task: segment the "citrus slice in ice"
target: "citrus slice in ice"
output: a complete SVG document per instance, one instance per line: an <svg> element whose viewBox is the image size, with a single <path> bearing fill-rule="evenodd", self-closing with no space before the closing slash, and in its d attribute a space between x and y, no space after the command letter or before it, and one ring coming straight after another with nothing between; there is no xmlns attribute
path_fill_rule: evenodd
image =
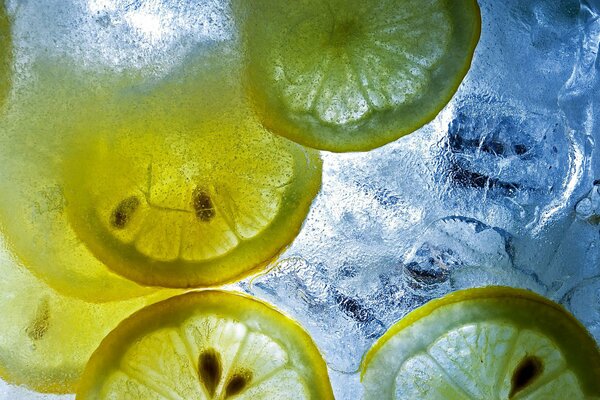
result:
<svg viewBox="0 0 600 400"><path fill-rule="evenodd" d="M75 134L73 126L80 119L91 121L102 113L97 105L106 103L107 91L96 90L96 85L90 85L90 77L75 72L72 66L56 61L41 60L32 65L31 78L19 80L19 87L11 97L11 103L0 120L0 230L8 246L22 264L60 293L89 301L100 302L126 299L148 294L153 290L135 283L111 271L90 252L81 242L70 224L67 211L70 206L66 198L61 165L70 150L71 137Z"/></svg>
<svg viewBox="0 0 600 400"><path fill-rule="evenodd" d="M77 396L78 400L91 399L187 399L218 400L303 399L325 400L333 399L325 362L308 334L296 323L265 304L247 296L218 291L201 291L178 296L145 308L124 321L108 335L92 356L85 370Z"/></svg>
<svg viewBox="0 0 600 400"><path fill-rule="evenodd" d="M321 162L318 153L267 132L244 105L239 88L226 73L208 69L185 83L166 83L145 97L134 96L131 107L104 122L86 123L65 167L64 176L71 223L83 243L113 271L143 284L171 287L195 287L215 285L238 279L263 267L289 244L298 233L321 183Z"/></svg>
<svg viewBox="0 0 600 400"><path fill-rule="evenodd" d="M263 123L274 132L311 147L333 151L368 150L385 144L417 129L434 118L451 98L469 69L474 50L479 38L481 20L476 0L352 0L311 0L285 1L247 1L239 13L246 41L248 89Z"/></svg>
<svg viewBox="0 0 600 400"><path fill-rule="evenodd" d="M463 290L433 301L414 311L388 330L364 357L361 376L367 399L575 399L599 398L600 394L600 353L596 343L579 322L558 305L529 291L502 287Z"/></svg>
<svg viewBox="0 0 600 400"><path fill-rule="evenodd" d="M105 336L120 322L131 314L144 306L182 292L173 290L161 290L147 296L127 300L101 303L92 303L66 296L55 291L17 262L0 243L0 339L0 378L14 385L21 385L39 392L50 393L73 393L89 358Z"/></svg>

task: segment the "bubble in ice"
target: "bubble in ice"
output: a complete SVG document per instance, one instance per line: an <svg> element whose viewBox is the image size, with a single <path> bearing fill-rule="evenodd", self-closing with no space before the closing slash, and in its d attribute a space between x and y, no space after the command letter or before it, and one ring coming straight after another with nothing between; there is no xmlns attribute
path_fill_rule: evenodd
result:
<svg viewBox="0 0 600 400"><path fill-rule="evenodd" d="M486 285L503 285L528 288L541 292L545 290L535 275L519 269L514 263L515 251L513 243L514 237L502 229L490 226L475 219L461 216L448 216L440 219L431 224L404 258L403 265L408 286L414 294L419 294L426 301L455 290Z"/></svg>
<svg viewBox="0 0 600 400"><path fill-rule="evenodd" d="M453 109L447 110L449 122L447 126L447 132L440 145L440 158L437 165L437 176L442 186L447 185L451 196L462 196L465 200L472 201L474 197L488 202L497 203L515 211L515 215L522 220L534 218L539 208L559 195L563 189L569 166L569 145L564 123L561 119L542 112L535 112L494 96L470 95L456 101Z"/></svg>
<svg viewBox="0 0 600 400"><path fill-rule="evenodd" d="M587 196L586 196L578 202L575 209L577 217L590 223L596 225L600 225L600 180L595 181L592 189Z"/></svg>
<svg viewBox="0 0 600 400"><path fill-rule="evenodd" d="M436 221L424 232L410 251L405 256L404 267L414 281L426 284L439 284L448 280L455 269L464 265L477 266L497 266L502 269L512 267L513 251L510 234L498 228L494 228L472 218L457 216L449 216Z"/></svg>

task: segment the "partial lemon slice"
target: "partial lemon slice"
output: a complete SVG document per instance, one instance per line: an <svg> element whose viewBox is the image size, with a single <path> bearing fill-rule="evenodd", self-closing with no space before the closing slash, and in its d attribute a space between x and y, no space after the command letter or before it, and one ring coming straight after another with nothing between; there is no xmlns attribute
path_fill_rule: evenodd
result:
<svg viewBox="0 0 600 400"><path fill-rule="evenodd" d="M270 0L241 2L239 14L246 41L248 88L264 124L275 132L308 146L337 152L367 150L383 145L417 129L434 118L450 99L467 73L480 32L480 14L476 0L351 0L309 0L287 1Z"/></svg>
<svg viewBox="0 0 600 400"><path fill-rule="evenodd" d="M68 213L69 204L66 198L62 170L64 159L70 151L77 120L96 120L96 113L103 114L101 105L106 104L112 89L101 90L89 83L90 77L79 74L71 66L55 61L41 60L32 67L30 79L21 81L0 123L0 230L11 250L19 260L39 278L61 293L89 301L100 302L126 299L151 293L154 289L143 287L112 272L81 243L69 222Z"/></svg>
<svg viewBox="0 0 600 400"><path fill-rule="evenodd" d="M194 287L215 285L238 279L263 267L289 244L298 233L321 183L321 161L317 152L271 134L263 129L243 100L238 77L221 59L212 66L205 66L196 74L181 81L171 81L152 89L144 96L137 94L124 98L122 108L115 116L88 121L81 128L63 172L71 222L81 241L112 270L139 283L169 287Z"/></svg>
<svg viewBox="0 0 600 400"><path fill-rule="evenodd" d="M431 302L409 314L390 329L365 356L362 367L362 379L365 399L532 399L587 399L600 397L600 352L595 342L582 326L560 306L531 292L503 287L462 290Z"/></svg>
<svg viewBox="0 0 600 400"><path fill-rule="evenodd" d="M181 292L172 290L162 290L148 296L119 302L91 303L59 294L42 281L33 276L28 270L17 263L1 244L0 245L0 341L0 378L15 385L23 385L38 392L53 393L71 393L75 392L78 381L90 356L108 332L132 313L149 304Z"/></svg>
<svg viewBox="0 0 600 400"><path fill-rule="evenodd" d="M322 400L333 399L325 362L310 337L299 325L266 304L244 295L217 291L201 291L178 296L146 308L126 320L107 336L88 362L77 396L78 400L91 399L203 399L250 399L255 400L282 399L307 399Z"/></svg>

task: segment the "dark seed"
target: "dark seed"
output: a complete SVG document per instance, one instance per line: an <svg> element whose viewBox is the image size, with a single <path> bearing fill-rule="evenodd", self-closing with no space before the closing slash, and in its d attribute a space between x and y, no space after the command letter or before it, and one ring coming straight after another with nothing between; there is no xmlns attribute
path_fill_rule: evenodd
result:
<svg viewBox="0 0 600 400"><path fill-rule="evenodd" d="M542 374L544 370L542 360L534 356L526 356L518 365L513 374L511 381L511 390L508 398L513 398L517 393L521 391L532 383Z"/></svg>
<svg viewBox="0 0 600 400"><path fill-rule="evenodd" d="M251 380L252 378L252 373L248 371L244 371L243 373L237 373L232 376L228 382L226 388L225 394L225 398L239 394L243 390L244 390Z"/></svg>
<svg viewBox="0 0 600 400"><path fill-rule="evenodd" d="M111 225L118 229L124 229L139 206L140 202L137 197L133 196L128 198L121 201L114 210L111 216Z"/></svg>
<svg viewBox="0 0 600 400"><path fill-rule="evenodd" d="M210 396L214 396L217 387L221 379L222 371L221 356L212 348L206 350L200 354L198 364L199 378L204 385Z"/></svg>
<svg viewBox="0 0 600 400"><path fill-rule="evenodd" d="M193 192L192 199L192 204L195 211L196 217L203 222L207 222L214 218L215 214L214 206L210 197L208 193L198 188Z"/></svg>

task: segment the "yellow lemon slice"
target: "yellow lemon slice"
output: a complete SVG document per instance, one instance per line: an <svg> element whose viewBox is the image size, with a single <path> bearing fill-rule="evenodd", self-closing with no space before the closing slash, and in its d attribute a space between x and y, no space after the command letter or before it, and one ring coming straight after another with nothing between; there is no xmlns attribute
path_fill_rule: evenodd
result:
<svg viewBox="0 0 600 400"><path fill-rule="evenodd" d="M188 76L181 81L170 81L151 89L145 96L137 94L124 98L122 107L114 117L85 122L63 171L71 223L81 241L112 270L137 282L168 287L194 287L215 285L241 278L263 267L289 244L298 233L321 183L321 162L318 153L265 131L244 102L236 74L221 60L212 66L205 66L195 75Z"/></svg>
<svg viewBox="0 0 600 400"><path fill-rule="evenodd" d="M102 105L108 104L112 89L108 88L100 90L89 84L88 77L77 73L73 67L59 62L54 64L47 60L42 60L33 66L30 79L22 81L0 123L0 231L14 255L39 278L61 293L89 301L100 302L125 299L148 294L152 291L120 276L107 268L79 239L69 222L68 213L69 203L65 196L65 185L62 172L65 159L69 153L77 121L96 119L95 113L102 114Z"/></svg>
<svg viewBox="0 0 600 400"><path fill-rule="evenodd" d="M160 399L234 399L238 400L297 399L329 400L333 398L325 363L308 334L296 323L265 304L247 296L217 291L202 291L179 296L143 309L126 320L107 336L88 363L76 399L141 399L145 400Z"/></svg>
<svg viewBox="0 0 600 400"><path fill-rule="evenodd" d="M274 132L311 147L338 152L367 150L383 145L417 129L434 118L451 98L469 69L474 50L479 38L481 21L477 2L473 0L311 0L286 1L270 0L241 2L238 13L246 42L248 89L263 123Z"/></svg>
<svg viewBox="0 0 600 400"><path fill-rule="evenodd" d="M460 291L431 302L409 314L390 329L364 357L361 374L366 399L516 399L587 399L600 397L600 352L595 342L582 325L560 306L531 292L505 287L490 287Z"/></svg>
<svg viewBox="0 0 600 400"><path fill-rule="evenodd" d="M36 391L48 393L73 393L89 358L104 337L120 322L131 314L144 306L179 292L171 290L158 291L148 296L117 302L91 303L59 294L16 262L0 243L0 327L0 378L12 384L25 386Z"/></svg>

